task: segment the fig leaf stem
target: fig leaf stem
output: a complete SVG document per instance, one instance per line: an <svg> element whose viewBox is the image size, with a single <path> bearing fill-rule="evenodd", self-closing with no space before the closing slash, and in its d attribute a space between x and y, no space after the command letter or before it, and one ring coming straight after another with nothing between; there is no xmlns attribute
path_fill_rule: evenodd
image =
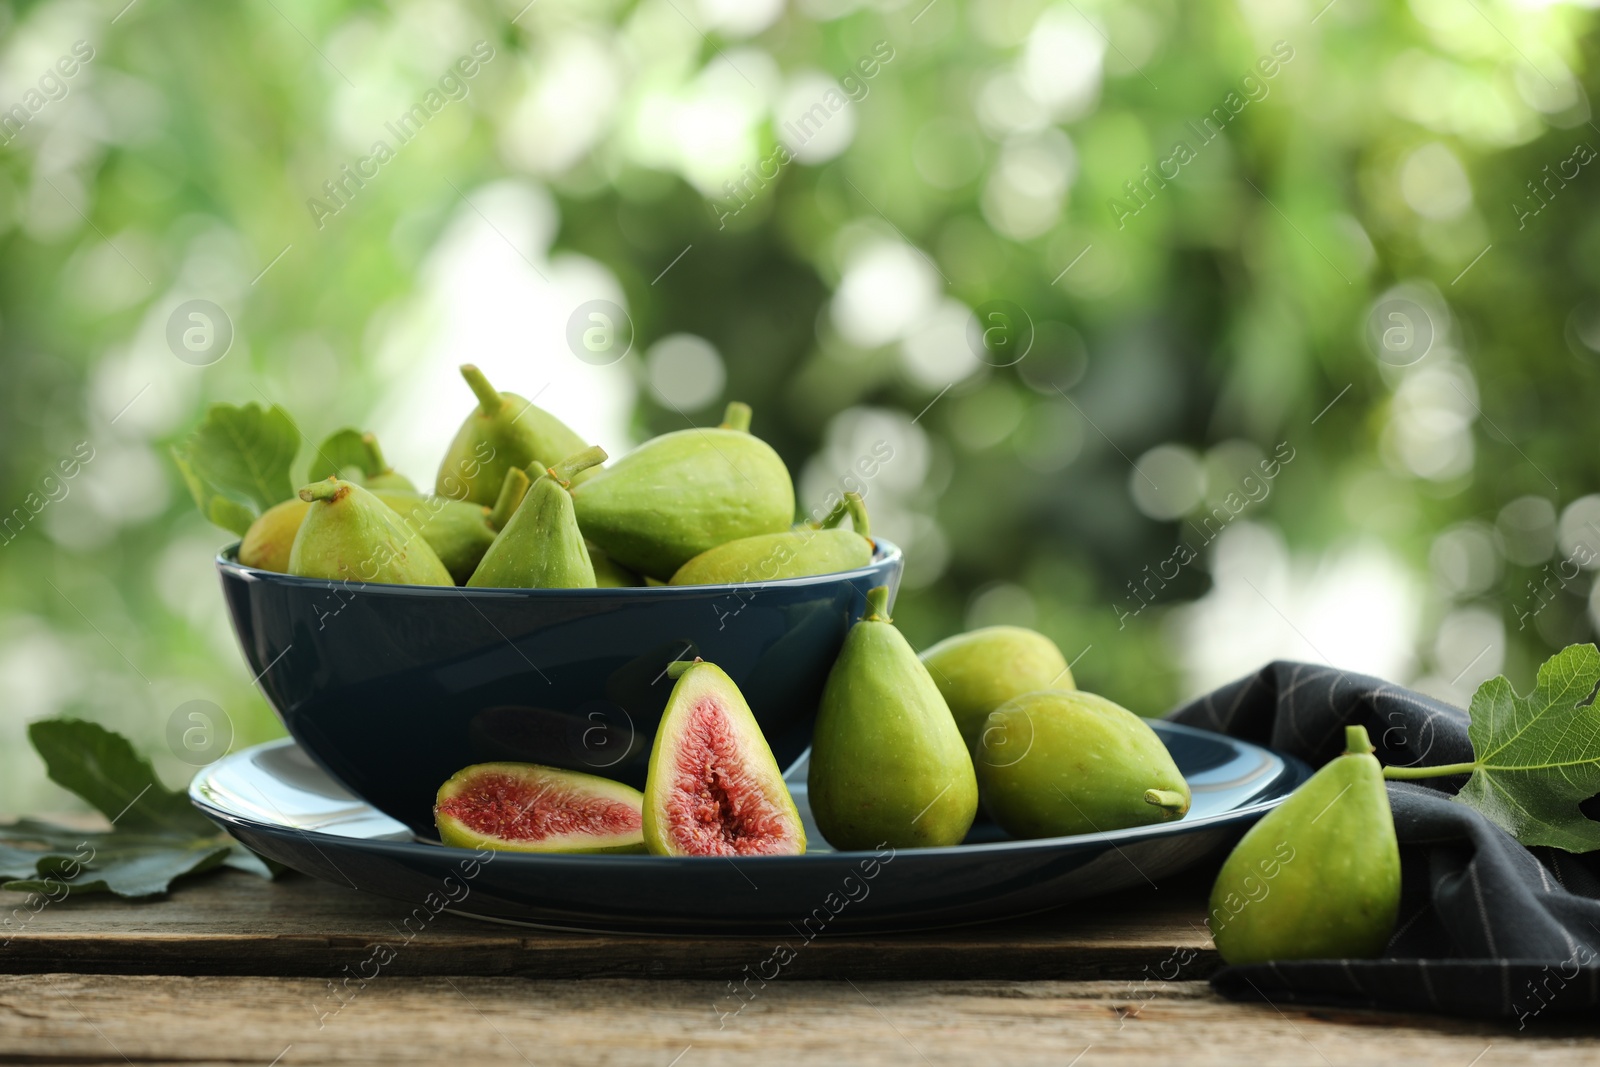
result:
<svg viewBox="0 0 1600 1067"><path fill-rule="evenodd" d="M1410 780L1470 773L1476 771L1480 766L1477 760L1459 763L1433 766L1404 767L1388 765L1383 768L1383 778L1390 780Z"/></svg>

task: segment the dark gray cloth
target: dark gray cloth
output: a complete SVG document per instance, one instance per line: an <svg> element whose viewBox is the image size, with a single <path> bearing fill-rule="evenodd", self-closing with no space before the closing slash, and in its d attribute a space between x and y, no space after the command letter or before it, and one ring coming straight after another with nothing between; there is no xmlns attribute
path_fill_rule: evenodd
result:
<svg viewBox="0 0 1600 1067"><path fill-rule="evenodd" d="M1225 967L1211 979L1216 990L1232 998L1416 1010L1532 1022L1572 1016L1600 1017L1600 852L1577 855L1546 847L1526 848L1477 812L1450 799L1466 776L1388 784L1401 853L1403 890L1399 922L1382 960L1309 960ZM1384 764L1440 765L1471 760L1467 712L1392 683L1323 666L1277 661L1172 713L1174 721L1218 731L1284 751L1319 766L1341 753L1345 724L1365 726ZM1597 816L1591 800L1582 807L1591 818Z"/></svg>

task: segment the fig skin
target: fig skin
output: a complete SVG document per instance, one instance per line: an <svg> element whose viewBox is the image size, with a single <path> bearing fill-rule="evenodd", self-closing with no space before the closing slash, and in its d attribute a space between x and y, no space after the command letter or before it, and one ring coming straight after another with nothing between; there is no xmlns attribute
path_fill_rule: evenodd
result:
<svg viewBox="0 0 1600 1067"><path fill-rule="evenodd" d="M617 801L639 811L643 798L638 791L620 782L580 772L522 763L499 762L473 765L459 771L444 783L436 793L435 822L443 844L454 847L532 853L599 854L640 853L644 851L642 830L606 835L569 834L558 838L539 840L502 838L485 835L440 810L450 801L471 790L488 776L508 776L522 780L530 790L538 791L547 786L582 793L598 799Z"/></svg>
<svg viewBox="0 0 1600 1067"><path fill-rule="evenodd" d="M605 460L605 452L597 446L567 458L547 471L530 488L466 584L478 588L596 588L596 580L589 554L577 525L570 494L571 479L578 473Z"/></svg>
<svg viewBox="0 0 1600 1067"><path fill-rule="evenodd" d="M672 856L799 855L806 850L805 828L780 770L755 719L737 686L718 666L696 658L692 663L673 663L668 671L678 676L656 733L649 760L643 810L643 831L646 848L651 854ZM717 723L730 740L737 758L715 750L708 752L705 770L716 778L715 786L705 785L689 802L702 812L711 809L722 819L746 810L765 817L766 843L740 849L736 843L716 850L696 850L698 843L673 824L672 812L684 806L681 783L683 761L696 755L684 746L702 742L701 736L690 736L705 724L696 714L707 697L723 712ZM761 803L749 804L750 797L734 798L733 812L717 793L728 788L730 778L740 779L736 784L758 792Z"/></svg>
<svg viewBox="0 0 1600 1067"><path fill-rule="evenodd" d="M1076 686L1067 663L1059 648L1047 637L1032 630L1014 626L991 626L952 636L922 651L921 657L946 701L969 748L975 752L988 715L1010 700L1023 694L1048 689L1074 690Z"/></svg>
<svg viewBox="0 0 1600 1067"><path fill-rule="evenodd" d="M464 364L460 371L480 402L466 418L442 460L436 479L435 492L440 496L492 507L510 468L529 468L539 472L586 447L586 442L560 420L517 394L497 392L476 365Z"/></svg>
<svg viewBox="0 0 1600 1067"><path fill-rule="evenodd" d="M238 553L238 560L242 565L279 573L288 573L290 555L297 533L312 504L297 497L279 503L267 509L253 522L243 537Z"/></svg>
<svg viewBox="0 0 1600 1067"><path fill-rule="evenodd" d="M289 574L305 577L372 583L453 586L453 578L430 546L376 495L352 483L332 478L300 489L300 499L313 502L296 535L289 562Z"/></svg>
<svg viewBox="0 0 1600 1067"><path fill-rule="evenodd" d="M645 583L638 575L618 564L591 542L584 541L594 573L597 587L604 588L624 588L641 586Z"/></svg>
<svg viewBox="0 0 1600 1067"><path fill-rule="evenodd" d="M396 512L407 525L425 540L448 570L455 584L462 584L470 577L497 534L488 521L489 509L480 505L393 490L372 490L373 494Z"/></svg>
<svg viewBox="0 0 1600 1067"><path fill-rule="evenodd" d="M932 677L887 614L887 587L878 587L869 594L869 614L850 629L824 688L814 733L808 778L809 799L816 824L829 843L842 850L874 849L886 844L896 848L936 847L960 844L977 814L978 788L969 752Z"/></svg>
<svg viewBox="0 0 1600 1067"><path fill-rule="evenodd" d="M1017 838L1041 838L1109 831L1182 818L1190 804L1190 788L1157 735L1141 717L1096 694L1073 690L1046 690L1015 697L988 716L974 757L985 810L1007 832Z"/></svg>
<svg viewBox="0 0 1600 1067"><path fill-rule="evenodd" d="M701 553L732 540L788 530L794 514L794 491L787 468L772 447L742 429L720 427L677 431L653 438L573 489L577 519L585 537L621 565L647 577L666 582L687 562Z"/></svg>
<svg viewBox="0 0 1600 1067"><path fill-rule="evenodd" d="M707 550L685 563L671 578L670 585L699 585L761 582L854 570L871 562L873 550L871 542L853 531L835 530L792 531L741 538Z"/></svg>
<svg viewBox="0 0 1600 1067"><path fill-rule="evenodd" d="M1382 954L1394 930L1400 901L1401 869L1396 832L1381 768L1364 727L1346 727L1346 750L1309 779L1246 833L1222 866L1211 893L1208 924L1221 957L1231 965L1273 960L1376 958Z"/></svg>
<svg viewBox="0 0 1600 1067"><path fill-rule="evenodd" d="M734 584L763 582L853 570L869 564L875 548L868 538L868 519L861 496L852 492L826 520L801 524L792 530L737 539L704 551L680 567L668 584L679 585ZM831 528L848 512L853 518L854 530Z"/></svg>

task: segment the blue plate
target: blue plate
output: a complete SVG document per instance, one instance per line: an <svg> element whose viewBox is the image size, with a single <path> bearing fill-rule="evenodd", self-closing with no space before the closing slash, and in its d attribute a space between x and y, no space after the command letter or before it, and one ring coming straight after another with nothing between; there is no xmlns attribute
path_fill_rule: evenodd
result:
<svg viewBox="0 0 1600 1067"><path fill-rule="evenodd" d="M691 934L781 931L805 936L921 929L1014 917L1170 877L1225 847L1311 773L1296 759L1226 736L1165 722L1152 723L1194 791L1191 812L1177 823L1050 839L1012 840L981 817L964 845L931 849L844 853L829 849L810 819L804 756L786 774L813 849L799 857L689 858L481 853L431 843L341 788L291 740L272 742L229 755L203 771L191 783L190 796L198 808L254 850L318 879L481 919L569 930Z"/></svg>

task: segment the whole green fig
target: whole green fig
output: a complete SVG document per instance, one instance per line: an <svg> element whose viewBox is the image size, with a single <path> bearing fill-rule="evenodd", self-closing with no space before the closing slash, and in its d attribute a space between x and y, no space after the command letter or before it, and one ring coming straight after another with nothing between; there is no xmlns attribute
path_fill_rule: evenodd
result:
<svg viewBox="0 0 1600 1067"><path fill-rule="evenodd" d="M332 478L301 488L299 498L311 504L296 535L289 559L289 574L305 577L360 582L449 586L455 583L428 543L377 496L358 485Z"/></svg>
<svg viewBox="0 0 1600 1067"><path fill-rule="evenodd" d="M1246 833L1222 866L1211 893L1208 924L1220 955L1231 965L1273 960L1374 958L1382 953L1393 933L1400 901L1401 871L1397 839L1382 770L1363 726L1346 727L1346 750L1309 779Z"/></svg>
<svg viewBox="0 0 1600 1067"><path fill-rule="evenodd" d="M507 471L515 466L540 471L585 448L585 442L560 420L516 394L498 392L475 365L462 365L461 372L480 402L467 417L445 455L438 472L435 491L438 495L488 506L494 505Z"/></svg>
<svg viewBox="0 0 1600 1067"><path fill-rule="evenodd" d="M1059 648L1048 638L1032 630L1014 626L990 626L947 638L923 651L921 657L945 699L970 750L976 748L987 716L1006 702L1022 694L1048 689L1074 690L1075 685L1070 669Z"/></svg>
<svg viewBox="0 0 1600 1067"><path fill-rule="evenodd" d="M792 530L737 539L709 549L688 561L671 577L670 585L695 585L737 583L755 583L845 571L863 567L871 562L874 546L867 536L870 527L861 495L852 492L834 513L821 523L806 523ZM832 527L845 514L852 516L853 531Z"/></svg>
<svg viewBox="0 0 1600 1067"><path fill-rule="evenodd" d="M497 536L466 584L471 587L518 588L593 588L597 585L590 557L574 517L570 487L575 475L605 460L606 454L598 445L567 458L549 469L529 488L519 507Z"/></svg>
<svg viewBox="0 0 1600 1067"><path fill-rule="evenodd" d="M290 555L296 535L311 504L297 497L279 503L269 508L256 518L245 533L238 551L238 561L246 566L279 573L288 573Z"/></svg>
<svg viewBox="0 0 1600 1067"><path fill-rule="evenodd" d="M573 489L577 518L585 536L618 563L645 576L666 582L692 557L731 540L787 530L794 512L793 486L783 460L764 442L747 432L749 407L732 404L726 426L678 431L653 438Z"/></svg>
<svg viewBox="0 0 1600 1067"><path fill-rule="evenodd" d="M886 844L896 848L951 846L963 841L976 815L978 795L972 760L933 680L888 615L888 588L878 586L868 594L868 614L851 628L826 682L815 727L808 776L809 800L819 830L834 847L848 850L871 849Z"/></svg>
<svg viewBox="0 0 1600 1067"><path fill-rule="evenodd" d="M988 716L975 753L976 772L985 809L1005 831L1019 838L1050 837L1106 831L1181 818L1190 805L1190 789L1158 736L1143 719L1102 696L1074 690L1046 690L1015 697Z"/></svg>

